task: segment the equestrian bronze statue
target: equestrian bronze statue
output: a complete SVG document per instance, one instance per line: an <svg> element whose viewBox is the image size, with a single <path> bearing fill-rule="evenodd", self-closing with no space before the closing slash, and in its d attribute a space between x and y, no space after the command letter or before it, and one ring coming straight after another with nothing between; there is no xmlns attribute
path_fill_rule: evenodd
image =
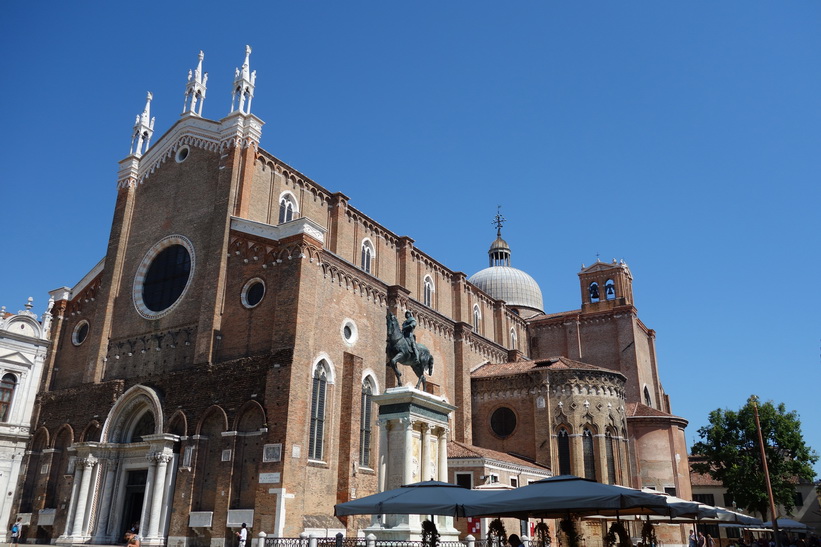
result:
<svg viewBox="0 0 821 547"><path fill-rule="evenodd" d="M410 366L418 378L415 388L419 389L421 384L423 391L426 385L425 373L429 376L433 374L434 359L427 347L422 344L416 344L414 332L416 322L411 312L406 312L406 320L401 328L396 317L388 310L387 315L387 344L388 366L392 368L396 375L397 385L401 385L402 375L398 368L397 363Z"/></svg>

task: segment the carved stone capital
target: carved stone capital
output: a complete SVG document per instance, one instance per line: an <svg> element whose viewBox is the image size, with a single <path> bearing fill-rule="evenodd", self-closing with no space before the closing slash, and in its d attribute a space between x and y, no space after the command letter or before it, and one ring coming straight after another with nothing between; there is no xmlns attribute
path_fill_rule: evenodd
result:
<svg viewBox="0 0 821 547"><path fill-rule="evenodd" d="M76 459L75 465L82 468L91 468L97 464L99 460L95 457L90 455L85 457Z"/></svg>

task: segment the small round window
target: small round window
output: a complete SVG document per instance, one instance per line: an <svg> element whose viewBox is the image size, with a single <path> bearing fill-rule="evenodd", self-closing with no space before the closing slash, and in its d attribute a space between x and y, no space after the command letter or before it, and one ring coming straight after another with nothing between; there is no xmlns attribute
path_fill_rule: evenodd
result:
<svg viewBox="0 0 821 547"><path fill-rule="evenodd" d="M140 315L149 319L157 319L169 313L181 299L190 284L194 269L194 258L193 247L188 239L182 236L169 236L153 246L145 256L136 273L133 290L133 301Z"/></svg>
<svg viewBox="0 0 821 547"><path fill-rule="evenodd" d="M491 430L497 435L504 438L510 436L516 428L516 415L509 407L500 407L492 413L490 420Z"/></svg>
<svg viewBox="0 0 821 547"><path fill-rule="evenodd" d="M265 285L263 281L257 277L248 281L243 288L241 297L243 305L248 308L252 308L258 305L262 300L265 294Z"/></svg>
<svg viewBox="0 0 821 547"><path fill-rule="evenodd" d="M351 346L355 344L358 338L358 330L355 323L350 319L345 319L342 324L341 333L344 341L347 345Z"/></svg>
<svg viewBox="0 0 821 547"><path fill-rule="evenodd" d="M186 160L190 152L190 148L187 146L183 146L179 148L176 154L175 159L177 163L181 163Z"/></svg>
<svg viewBox="0 0 821 547"><path fill-rule="evenodd" d="M72 343L75 345L79 345L83 343L86 339L88 335L89 331L89 325L88 321L84 320L76 325L72 334Z"/></svg>

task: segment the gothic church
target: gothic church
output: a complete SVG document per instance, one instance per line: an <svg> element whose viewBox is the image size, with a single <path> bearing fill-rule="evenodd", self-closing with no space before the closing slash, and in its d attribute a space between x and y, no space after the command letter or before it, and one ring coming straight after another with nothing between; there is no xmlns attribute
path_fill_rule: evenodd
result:
<svg viewBox="0 0 821 547"><path fill-rule="evenodd" d="M105 256L78 284L53 291L51 345L32 419L31 439L11 516L25 518L27 542L117 544L131 523L139 523L144 546L226 545L243 521L256 533L292 538L304 532L357 534L370 519L333 517L334 504L376 492L380 484L380 432L372 398L397 384L386 364L386 315L412 312L418 322L415 337L435 355L436 365L425 389L456 407L447 426L434 431L411 430L411 435L446 448L447 456L429 464L436 478L475 487L492 480L515 486L552 474L570 473L606 482L691 495L683 419L673 415L658 374L654 331L643 324L634 307L631 272L625 263L596 263L580 271L580 310L546 313L539 287L531 276L511 266L511 249L498 232L489 252L489 267L469 278L353 207L348 196L322 187L261 147L263 122L252 113L256 77L247 47L243 66L236 70L231 111L219 121L203 117L207 81L202 56L187 80L183 115L155 140L150 96L135 123L131 151L120 163L114 216Z"/></svg>

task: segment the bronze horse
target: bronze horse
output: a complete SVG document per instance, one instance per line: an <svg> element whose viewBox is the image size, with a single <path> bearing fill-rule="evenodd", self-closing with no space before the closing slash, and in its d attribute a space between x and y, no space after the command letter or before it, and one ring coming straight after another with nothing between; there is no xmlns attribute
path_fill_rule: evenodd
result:
<svg viewBox="0 0 821 547"><path fill-rule="evenodd" d="M402 375L398 369L398 363L411 367L418 378L415 388L419 389L420 383L425 388L426 384L425 373L432 376L434 359L427 347L420 343L416 344L419 357L418 361L407 339L403 336L401 328L396 317L388 310L387 317L387 340L388 366L392 368L396 375L397 385L401 385Z"/></svg>

